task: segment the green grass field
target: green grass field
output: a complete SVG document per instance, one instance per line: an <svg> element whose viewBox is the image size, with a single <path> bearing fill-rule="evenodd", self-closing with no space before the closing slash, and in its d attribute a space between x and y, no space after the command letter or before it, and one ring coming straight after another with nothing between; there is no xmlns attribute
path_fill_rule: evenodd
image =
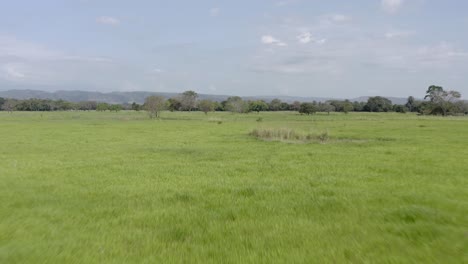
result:
<svg viewBox="0 0 468 264"><path fill-rule="evenodd" d="M98 113L94 112L10 113L0 112L0 263L306 263L468 263L468 117L423 117L407 114L379 114L361 113L303 116L293 113L232 114L228 113L162 113L162 120L149 120L145 112ZM329 131L328 142L297 143L259 140L248 134L256 128L285 128L314 133Z"/></svg>

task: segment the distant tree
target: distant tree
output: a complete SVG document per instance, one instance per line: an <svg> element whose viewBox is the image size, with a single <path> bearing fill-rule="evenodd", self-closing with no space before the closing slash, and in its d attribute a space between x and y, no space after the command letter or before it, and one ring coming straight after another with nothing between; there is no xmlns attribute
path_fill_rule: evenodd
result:
<svg viewBox="0 0 468 264"><path fill-rule="evenodd" d="M345 100L342 105L342 111L346 114L354 110L354 106L353 105L349 100Z"/></svg>
<svg viewBox="0 0 468 264"><path fill-rule="evenodd" d="M160 116L160 112L166 109L166 101L164 97L160 96L150 96L145 99L145 108L148 112L150 116L150 118L157 118Z"/></svg>
<svg viewBox="0 0 468 264"><path fill-rule="evenodd" d="M237 96L233 96L228 98L225 104L225 109L228 111L235 113L245 113L249 111L249 107L247 102L243 101L241 97Z"/></svg>
<svg viewBox="0 0 468 264"><path fill-rule="evenodd" d="M363 108L367 111L372 112L387 112L392 110L392 104L391 100L388 99L383 97L377 96L373 97L370 97L367 102L366 106Z"/></svg>
<svg viewBox="0 0 468 264"><path fill-rule="evenodd" d="M273 99L269 104L269 110L272 111L277 111L281 110L281 103L282 103L280 99Z"/></svg>
<svg viewBox="0 0 468 264"><path fill-rule="evenodd" d="M215 105L213 101L206 99L198 102L198 109L206 114L209 112L210 112L214 111L215 107Z"/></svg>
<svg viewBox="0 0 468 264"><path fill-rule="evenodd" d="M416 101L414 97L413 96L409 96L407 100L407 103L405 105L409 111L409 112L413 112L413 111L415 108L417 102Z"/></svg>
<svg viewBox="0 0 468 264"><path fill-rule="evenodd" d="M7 100L1 97L0 98L0 110L2 110L2 107L3 105L6 101Z"/></svg>
<svg viewBox="0 0 468 264"><path fill-rule="evenodd" d="M308 115L313 114L317 112L317 108L316 107L313 103L305 102L300 105L299 113L303 114L307 114Z"/></svg>
<svg viewBox="0 0 468 264"><path fill-rule="evenodd" d="M77 107L77 105L73 103L67 101L61 100L59 100L54 102L54 110L62 111L66 111L76 109Z"/></svg>
<svg viewBox="0 0 468 264"><path fill-rule="evenodd" d="M334 106L330 104L325 102L326 103L320 103L318 104L319 108L320 113L321 112L325 112L329 114L331 113L329 112L333 112L335 111L335 107Z"/></svg>
<svg viewBox="0 0 468 264"><path fill-rule="evenodd" d="M197 105L197 101L198 95L196 92L189 90L190 91L185 91L180 97L180 99L182 110L188 111L192 111Z"/></svg>
<svg viewBox="0 0 468 264"><path fill-rule="evenodd" d="M464 101L460 100L456 102L454 108L456 113L464 114L468 114L468 101Z"/></svg>
<svg viewBox="0 0 468 264"><path fill-rule="evenodd" d="M300 109L300 105L302 104L298 101L294 101L290 106L290 110L295 111L299 111Z"/></svg>
<svg viewBox="0 0 468 264"><path fill-rule="evenodd" d="M96 107L96 110L99 111L105 111L110 110L110 105L106 103L98 103Z"/></svg>
<svg viewBox="0 0 468 264"><path fill-rule="evenodd" d="M263 111L267 111L269 108L269 106L265 101L261 100L257 100L255 101L250 101L249 104L249 110L255 112L259 113L259 112Z"/></svg>
<svg viewBox="0 0 468 264"><path fill-rule="evenodd" d="M223 104L219 102L215 101L214 103L215 111L225 111Z"/></svg>
<svg viewBox="0 0 468 264"><path fill-rule="evenodd" d="M405 106L407 105L393 105L393 111L397 112L398 113L405 113L409 111L409 109Z"/></svg>
<svg viewBox="0 0 468 264"><path fill-rule="evenodd" d="M461 94L457 91L446 91L440 86L431 85L426 92L426 95L424 99L429 99L430 105L430 114L441 114L444 116L446 116L448 112L452 111L455 105L454 104L460 97L461 99Z"/></svg>
<svg viewBox="0 0 468 264"><path fill-rule="evenodd" d="M97 107L98 103L93 101L82 101L84 102L79 102L77 105L77 110L89 111L92 110L97 110Z"/></svg>
<svg viewBox="0 0 468 264"><path fill-rule="evenodd" d="M343 112L343 107L344 101L336 100L330 100L326 102L335 107L335 111L338 112Z"/></svg>
<svg viewBox="0 0 468 264"><path fill-rule="evenodd" d="M366 103L364 102L360 102L356 101L352 103L353 105L353 111L358 112L362 112L364 109Z"/></svg>
<svg viewBox="0 0 468 264"><path fill-rule="evenodd" d="M290 110L290 105L288 103L284 102L283 101L280 105L280 110L283 111L290 111L291 109Z"/></svg>
<svg viewBox="0 0 468 264"><path fill-rule="evenodd" d="M182 104L179 98L169 98L167 102L168 102L168 110L172 112L174 111L178 111L182 110Z"/></svg>
<svg viewBox="0 0 468 264"><path fill-rule="evenodd" d="M14 99L6 99L2 105L2 110L10 112L10 113L15 110L16 106L18 103L18 101Z"/></svg>
<svg viewBox="0 0 468 264"><path fill-rule="evenodd" d="M138 111L140 111L142 107L141 105L135 102L133 102L131 106L131 110Z"/></svg>
<svg viewBox="0 0 468 264"><path fill-rule="evenodd" d="M118 112L122 110L122 105L118 104L113 104L109 106L109 110L111 111Z"/></svg>

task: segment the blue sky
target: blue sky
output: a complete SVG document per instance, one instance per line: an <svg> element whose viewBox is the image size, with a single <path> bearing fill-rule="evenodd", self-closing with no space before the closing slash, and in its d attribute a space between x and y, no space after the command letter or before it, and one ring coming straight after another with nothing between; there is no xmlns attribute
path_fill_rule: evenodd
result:
<svg viewBox="0 0 468 264"><path fill-rule="evenodd" d="M85 90L108 92L113 91L146 91L179 92L191 89L201 93L237 95L280 95L349 98L365 95L410 96L422 97L427 87L432 84L441 85L450 90L459 90L466 99L468 91L468 0L359 0L354 1L322 0L239 0L235 1L207 0L188 1L126 0L70 0L12 1L2 0L0 4L0 89Z"/></svg>

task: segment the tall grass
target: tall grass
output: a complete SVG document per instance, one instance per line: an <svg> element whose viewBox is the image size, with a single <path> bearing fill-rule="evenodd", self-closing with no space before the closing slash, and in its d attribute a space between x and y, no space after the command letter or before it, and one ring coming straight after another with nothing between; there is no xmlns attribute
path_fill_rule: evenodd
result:
<svg viewBox="0 0 468 264"><path fill-rule="evenodd" d="M76 112L33 113L19 112L0 114L0 263L325 263L467 263L467 231L468 163L462 158L468 156L468 117L421 117L410 114L379 113L319 114L308 116L284 112L252 114L164 112L158 122L151 121L145 112L122 111L118 113ZM270 143L271 138L300 144ZM328 144L301 144L301 142L322 142Z"/></svg>
<svg viewBox="0 0 468 264"><path fill-rule="evenodd" d="M259 139L271 141L297 142L307 143L308 142L317 141L322 143L326 143L330 138L328 130L322 132L316 133L308 133L301 131L297 131L293 129L289 128L261 128L255 129L248 134Z"/></svg>

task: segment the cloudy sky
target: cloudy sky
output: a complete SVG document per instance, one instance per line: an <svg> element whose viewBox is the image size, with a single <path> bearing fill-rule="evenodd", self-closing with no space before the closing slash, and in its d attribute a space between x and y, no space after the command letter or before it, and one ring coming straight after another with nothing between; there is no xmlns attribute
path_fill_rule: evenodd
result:
<svg viewBox="0 0 468 264"><path fill-rule="evenodd" d="M364 95L407 96L411 95L422 97L427 87L432 84L459 91L467 98L468 90L468 1L462 0L240 0L233 1L221 0L134 0L0 0L0 90L15 89L118 91L142 91L179 92L190 89L202 93L237 95L283 95L351 98Z"/></svg>

